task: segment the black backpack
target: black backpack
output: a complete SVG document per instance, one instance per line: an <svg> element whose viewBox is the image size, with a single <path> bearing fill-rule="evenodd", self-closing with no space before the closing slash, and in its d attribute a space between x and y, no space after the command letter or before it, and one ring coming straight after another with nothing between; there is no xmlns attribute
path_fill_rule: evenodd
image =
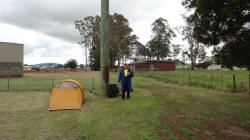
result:
<svg viewBox="0 0 250 140"><path fill-rule="evenodd" d="M108 95L106 95L110 98L114 98L117 97L119 92L119 88L118 88L117 84L111 84L109 85L108 86Z"/></svg>

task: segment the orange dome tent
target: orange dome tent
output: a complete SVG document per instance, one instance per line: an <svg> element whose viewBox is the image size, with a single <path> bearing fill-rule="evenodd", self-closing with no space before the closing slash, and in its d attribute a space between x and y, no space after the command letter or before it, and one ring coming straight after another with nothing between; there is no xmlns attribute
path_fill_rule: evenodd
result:
<svg viewBox="0 0 250 140"><path fill-rule="evenodd" d="M53 110L72 109L80 109L82 104L84 101L84 90L82 86L78 81L70 79L66 79L58 83L52 90L50 96L49 107L49 111Z"/></svg>

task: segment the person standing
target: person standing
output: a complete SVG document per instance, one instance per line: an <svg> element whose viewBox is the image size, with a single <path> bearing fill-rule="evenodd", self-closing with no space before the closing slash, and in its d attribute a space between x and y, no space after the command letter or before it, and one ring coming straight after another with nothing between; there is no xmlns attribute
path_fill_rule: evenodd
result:
<svg viewBox="0 0 250 140"><path fill-rule="evenodd" d="M131 99L130 98L131 82L132 84L131 77L132 79L134 75L132 70L128 68L128 64L124 64L124 67L119 74L118 82L118 86L121 81L122 95L122 99L125 99L125 92L127 92L127 99Z"/></svg>

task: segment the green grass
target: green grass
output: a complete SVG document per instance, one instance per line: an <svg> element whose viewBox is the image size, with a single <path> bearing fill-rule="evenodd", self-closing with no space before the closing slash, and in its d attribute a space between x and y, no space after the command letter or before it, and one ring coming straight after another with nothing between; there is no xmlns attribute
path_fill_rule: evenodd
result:
<svg viewBox="0 0 250 140"><path fill-rule="evenodd" d="M133 80L134 93L131 94L131 100L121 100L122 97L111 99L101 96L95 96L89 93L86 96L86 101L81 110L72 110L48 112L49 91L36 91L0 92L0 139L49 139L53 140L58 139L102 139L122 139L126 140L129 139L147 139L151 140L158 139L239 139L250 139L250 96L241 94L230 94L218 91L215 91L202 88L180 86L176 84L165 83L149 78L136 76ZM117 74L111 74L111 81L116 82ZM94 75L97 79L99 75Z"/></svg>
<svg viewBox="0 0 250 140"><path fill-rule="evenodd" d="M137 89L137 92L132 94L132 99L130 100L121 101L121 98L110 99L100 96L87 96L86 101L81 110L72 110L48 112L49 92L40 91L34 92L4 92L0 93L0 139L79 139L159 139L159 137L155 131L157 125L160 112L163 109L154 98L149 91L141 89Z"/></svg>
<svg viewBox="0 0 250 140"><path fill-rule="evenodd" d="M197 86L215 89L218 90L223 90L233 92L233 74L237 75L236 76L236 92L247 92L249 88L249 76L250 72L248 71L222 71L196 70L192 71L186 70L183 71L181 70L177 71L171 72L137 72L138 75L143 76L150 77L158 79L163 80L166 82L175 83L182 85L186 85ZM190 73L190 83L189 80L189 71Z"/></svg>

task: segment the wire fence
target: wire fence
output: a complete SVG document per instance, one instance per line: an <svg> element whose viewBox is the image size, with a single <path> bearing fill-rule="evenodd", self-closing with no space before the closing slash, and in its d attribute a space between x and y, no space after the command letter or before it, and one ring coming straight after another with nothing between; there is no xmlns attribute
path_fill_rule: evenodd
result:
<svg viewBox="0 0 250 140"><path fill-rule="evenodd" d="M178 84L182 86L197 86L211 89L227 91L235 93L244 92L248 92L250 95L250 73L246 71L247 72L239 72L231 73L233 72L215 71L191 71L186 70L182 71L168 72L153 71L149 72L135 71L135 77L140 76L148 77L165 81L166 82ZM51 78L53 77L39 76L29 76L31 77L24 76L26 77L16 78L12 77L4 78L0 78L0 92L3 91L49 91L58 83L62 80L67 79L66 77L57 77ZM100 82L98 77L91 76L83 78L77 77L72 78L78 81L83 85L85 91L98 95L100 95L101 91L99 87L100 86ZM110 81L112 83L117 83L117 74L112 74Z"/></svg>
<svg viewBox="0 0 250 140"><path fill-rule="evenodd" d="M173 83L178 84L182 86L193 86L202 87L210 89L220 90L227 91L234 93L239 93L248 92L250 95L250 74L248 73L232 73L220 71L215 71L211 72L207 71L206 72L198 71L200 72L194 71L184 71L166 72L152 71L150 72L136 72L137 75L141 76L148 77L160 80L162 80L165 82Z"/></svg>
<svg viewBox="0 0 250 140"><path fill-rule="evenodd" d="M7 78L0 78L0 91L41 91L50 91L56 84L65 79L66 78L15 78L9 77ZM86 90L92 93L97 94L99 93L99 83L97 82L97 78L93 78L73 78L78 81L83 85L84 85L84 90Z"/></svg>

